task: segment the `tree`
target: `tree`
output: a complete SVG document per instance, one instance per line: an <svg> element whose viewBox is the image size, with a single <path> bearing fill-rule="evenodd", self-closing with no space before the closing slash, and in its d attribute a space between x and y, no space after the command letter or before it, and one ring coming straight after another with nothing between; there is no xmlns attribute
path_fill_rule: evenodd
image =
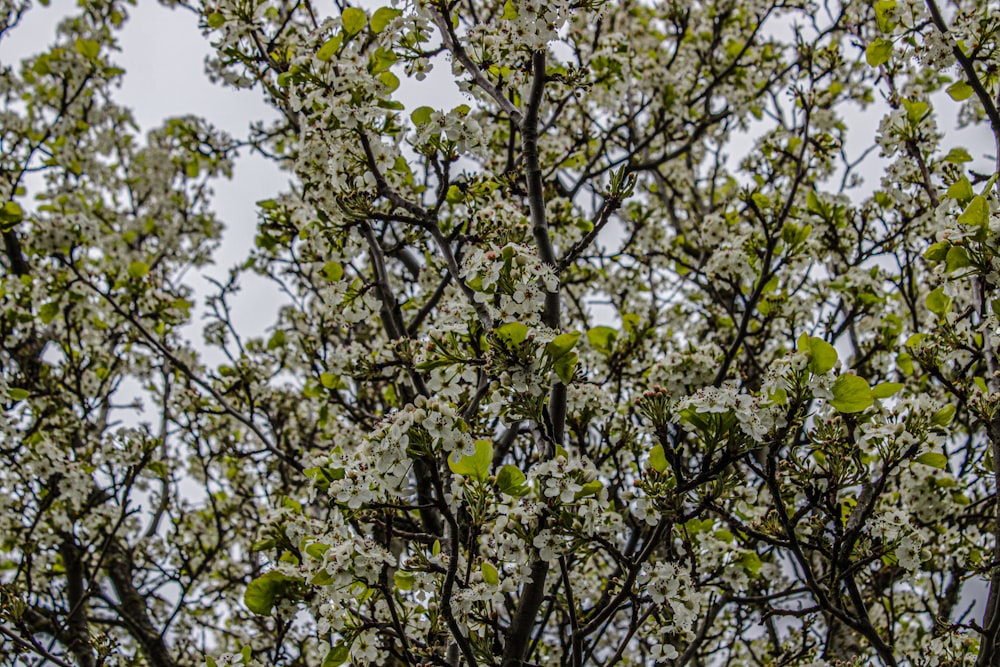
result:
<svg viewBox="0 0 1000 667"><path fill-rule="evenodd" d="M166 3L197 14L216 51L208 73L225 85L260 90L281 118L234 140L194 117L171 119L144 138L114 98L116 36L128 9L120 0L84 0L42 53L3 67L0 136L1 267L0 656L7 665L467 665L1000 665L1000 414L998 254L1000 150L1000 13L991 2L736 0L629 2L508 0L323 7L308 0L192 0ZM208 299L204 344L187 340L195 297L185 276L209 262L223 227L210 211L210 181L228 174L239 149L257 151L285 168L292 184L260 201L255 250ZM288 297L267 337L247 338L233 323L234 295L250 272L272 279ZM943 110L997 146L996 154L946 141ZM440 109L431 72L449 68L467 103ZM0 37L15 29L31 3L9 0L0 5ZM870 146L849 138L848 123L881 117ZM200 360L206 347L226 356L221 366ZM975 595L987 598L981 615L968 606Z"/></svg>

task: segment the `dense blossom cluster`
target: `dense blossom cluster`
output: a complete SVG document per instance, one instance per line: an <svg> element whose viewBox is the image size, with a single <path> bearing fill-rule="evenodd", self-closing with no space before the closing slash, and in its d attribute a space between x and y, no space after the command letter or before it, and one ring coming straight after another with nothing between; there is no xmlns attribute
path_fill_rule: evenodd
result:
<svg viewBox="0 0 1000 667"><path fill-rule="evenodd" d="M278 115L236 141L195 117L174 118L142 138L113 93L124 72L112 60L129 2L86 0L60 24L55 43L0 73L0 654L3 664L150 665L489 665L993 665L1000 655L997 478L1000 467L1000 155L982 155L979 137L1000 139L1000 22L994 5L977 0L675 2L423 1L364 4L228 0L163 2L196 13L213 50L208 74L223 85L259 90ZM223 227L210 211L210 179L230 175L238 145L257 151L287 170L291 186L261 197L254 250L206 302L204 342L218 361L207 365L186 339L198 305L184 276L208 263ZM245 337L233 317L248 271L276 282L288 299L263 339ZM0 0L0 39L18 27L31 3ZM857 108L878 122L868 146L847 129ZM435 79L449 71L463 102L439 102ZM943 119L955 116L970 135L954 135Z"/></svg>

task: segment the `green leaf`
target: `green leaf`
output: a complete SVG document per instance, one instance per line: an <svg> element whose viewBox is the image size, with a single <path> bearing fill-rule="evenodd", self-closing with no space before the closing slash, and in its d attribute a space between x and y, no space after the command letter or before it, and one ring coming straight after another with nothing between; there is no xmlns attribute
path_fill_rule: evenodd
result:
<svg viewBox="0 0 1000 667"><path fill-rule="evenodd" d="M130 276L135 279L141 279L149 273L149 265L141 261L133 261L129 266L127 271Z"/></svg>
<svg viewBox="0 0 1000 667"><path fill-rule="evenodd" d="M390 93L396 91L400 85L400 80L393 72L385 71L378 74L378 79ZM405 108L401 103L396 103L393 101L388 101L388 105L382 108L390 108L398 110Z"/></svg>
<svg viewBox="0 0 1000 667"><path fill-rule="evenodd" d="M93 60L97 58L99 54L101 46L99 42L81 38L77 38L74 43L75 50L89 60Z"/></svg>
<svg viewBox="0 0 1000 667"><path fill-rule="evenodd" d="M525 324L518 322L509 322L501 325L494 330L495 336L510 347L514 347L518 346L526 340L529 330Z"/></svg>
<svg viewBox="0 0 1000 667"><path fill-rule="evenodd" d="M927 295L926 300L926 304L929 310L940 317L943 317L950 309L952 301L951 297L944 294L943 287L938 287Z"/></svg>
<svg viewBox="0 0 1000 667"><path fill-rule="evenodd" d="M498 570L491 564L489 562L483 561L480 567L484 582L493 586L497 586L499 583L499 579Z"/></svg>
<svg viewBox="0 0 1000 667"><path fill-rule="evenodd" d="M893 43L880 37L869 44L865 51L866 61L872 67L877 67L885 63L890 59L893 49Z"/></svg>
<svg viewBox="0 0 1000 667"><path fill-rule="evenodd" d="M338 281L342 278L344 273L342 265L335 261L331 261L324 264L321 271L325 279L330 282L334 282Z"/></svg>
<svg viewBox="0 0 1000 667"><path fill-rule="evenodd" d="M457 185L454 184L449 186L448 190L446 192L446 201L453 204L460 203L466 198L461 188Z"/></svg>
<svg viewBox="0 0 1000 667"><path fill-rule="evenodd" d="M39 309L39 316L43 324L50 324L59 313L59 306L57 302L48 302L41 305Z"/></svg>
<svg viewBox="0 0 1000 667"><path fill-rule="evenodd" d="M935 263L940 262L945 260L951 245L949 241L941 241L933 244L927 249L923 255L924 258L929 261Z"/></svg>
<svg viewBox="0 0 1000 667"><path fill-rule="evenodd" d="M492 443L489 439L476 440L475 447L475 453L471 455L463 455L459 452L452 453L448 459L448 465L453 473L474 478L480 481L486 480L492 463L493 453Z"/></svg>
<svg viewBox="0 0 1000 667"><path fill-rule="evenodd" d="M22 207L16 201L10 200L5 203L0 211L0 228L5 231L17 224L23 219L24 215Z"/></svg>
<svg viewBox="0 0 1000 667"><path fill-rule="evenodd" d="M574 351L559 357L553 364L553 369L562 383L567 386L571 384L574 376L576 367L578 360L578 354Z"/></svg>
<svg viewBox="0 0 1000 667"><path fill-rule="evenodd" d="M325 372L320 374L320 382L323 387L333 390L343 389L344 385L338 375L329 372Z"/></svg>
<svg viewBox="0 0 1000 667"><path fill-rule="evenodd" d="M740 564L752 577L756 577L762 567L763 563L757 553L752 551L749 551L742 554L739 559Z"/></svg>
<svg viewBox="0 0 1000 667"><path fill-rule="evenodd" d="M927 102L920 100L911 100L903 98L901 102L907 113L907 120L913 125L918 124L929 112L929 106Z"/></svg>
<svg viewBox="0 0 1000 667"><path fill-rule="evenodd" d="M879 399L884 399L890 397L900 391L904 386L903 384L894 382L882 382L875 386L872 390L873 397Z"/></svg>
<svg viewBox="0 0 1000 667"><path fill-rule="evenodd" d="M838 354L836 350L832 345L820 338L816 337L811 337L804 334L799 338L798 345L798 350L806 352L809 356L808 369L813 373L819 375L825 374L834 368L838 359Z"/></svg>
<svg viewBox="0 0 1000 667"><path fill-rule="evenodd" d="M834 383L832 390L834 397L829 403L840 413L855 413L863 411L872 405L873 401L872 391L867 382L863 379L855 375L841 375Z"/></svg>
<svg viewBox="0 0 1000 667"><path fill-rule="evenodd" d="M212 29L218 29L225 23L225 19L224 15L218 12L214 12L209 14L207 18L207 25Z"/></svg>
<svg viewBox="0 0 1000 667"><path fill-rule="evenodd" d="M401 10L388 7L380 7L374 12L370 23L372 31L376 34L381 33L388 25L391 21L402 14Z"/></svg>
<svg viewBox="0 0 1000 667"><path fill-rule="evenodd" d="M520 497L528 494L529 490L525 484L526 478L523 472L515 466L511 465L504 465L497 475L497 484L502 493L515 497Z"/></svg>
<svg viewBox="0 0 1000 667"><path fill-rule="evenodd" d="M343 40L343 35L339 33L325 42L316 53L316 58L321 61L329 61L339 50Z"/></svg>
<svg viewBox="0 0 1000 667"><path fill-rule="evenodd" d="M948 459L944 454L937 452L926 452L915 458L916 462L938 469L945 470L947 469Z"/></svg>
<svg viewBox="0 0 1000 667"><path fill-rule="evenodd" d="M666 471L668 467L668 462L665 456L664 448L660 445L656 445L650 450L649 462L650 466L659 473L662 473Z"/></svg>
<svg viewBox="0 0 1000 667"><path fill-rule="evenodd" d="M551 359L556 360L570 352L573 349L581 335L581 332L571 332L558 335L545 346L545 352Z"/></svg>
<svg viewBox="0 0 1000 667"><path fill-rule="evenodd" d="M880 31L884 33L888 33L892 31L894 24L891 16L897 5L896 0L879 0L874 3L874 7L876 18L876 23Z"/></svg>
<svg viewBox="0 0 1000 667"><path fill-rule="evenodd" d="M270 571L250 582L244 594L244 602L247 608L255 614L265 616L270 614L278 598L284 596L299 580L288 576L278 571Z"/></svg>
<svg viewBox="0 0 1000 667"><path fill-rule="evenodd" d="M513 20L517 18L518 14L517 9L512 0L506 0L503 6L503 13L500 19L507 20Z"/></svg>
<svg viewBox="0 0 1000 667"><path fill-rule="evenodd" d="M912 357L909 353L902 352L897 355L896 360L896 366L905 376L912 376L915 370L912 359Z"/></svg>
<svg viewBox="0 0 1000 667"><path fill-rule="evenodd" d="M815 214L826 217L826 209L820 200L818 194L813 189L807 193L807 210Z"/></svg>
<svg viewBox="0 0 1000 667"><path fill-rule="evenodd" d="M411 120L415 125L419 126L430 122L434 109L428 106L420 106L413 110L410 115Z"/></svg>
<svg viewBox="0 0 1000 667"><path fill-rule="evenodd" d="M412 572L401 570L397 570L394 574L394 583L396 588L400 590L408 590L412 589L415 577Z"/></svg>
<svg viewBox="0 0 1000 667"><path fill-rule="evenodd" d="M719 540L727 543L731 543L735 537L732 532L727 529L723 528L713 532L713 537Z"/></svg>
<svg viewBox="0 0 1000 667"><path fill-rule="evenodd" d="M980 195L976 195L970 202L963 213L956 219L960 223L975 226L987 226L989 218L989 207L985 198Z"/></svg>
<svg viewBox="0 0 1000 667"><path fill-rule="evenodd" d="M284 330L278 328L270 337L265 348L270 351L284 347L286 340L286 336Z"/></svg>
<svg viewBox="0 0 1000 667"><path fill-rule="evenodd" d="M957 81L946 88L946 90L951 98L956 101L963 101L971 97L974 91L972 87L964 81Z"/></svg>
<svg viewBox="0 0 1000 667"><path fill-rule="evenodd" d="M393 51L379 47L372 56L369 67L369 71L373 74L377 74L388 70L391 66L397 62L398 58Z"/></svg>
<svg viewBox="0 0 1000 667"><path fill-rule="evenodd" d="M614 342L617 337L617 330L613 328L601 325L592 328L587 331L587 338L592 347L597 351L605 355L611 355Z"/></svg>
<svg viewBox="0 0 1000 667"><path fill-rule="evenodd" d="M603 489L603 483L598 480L593 480L582 485L581 489L575 493L575 499L577 499L598 494Z"/></svg>
<svg viewBox="0 0 1000 667"><path fill-rule="evenodd" d="M964 176L951 185L947 191L947 196L952 199L956 200L965 207L975 196L970 182L968 178Z"/></svg>
<svg viewBox="0 0 1000 667"><path fill-rule="evenodd" d="M956 414L957 410L955 405L949 404L934 413L931 417L932 423L939 426L947 426L952 420Z"/></svg>
<svg viewBox="0 0 1000 667"><path fill-rule="evenodd" d="M959 147L951 149L948 154L944 158L945 161L955 164L959 164L972 161L972 157L966 149Z"/></svg>
<svg viewBox="0 0 1000 667"><path fill-rule="evenodd" d="M348 660L350 648L348 645L338 643L331 647L321 664L321 667L338 667Z"/></svg>
<svg viewBox="0 0 1000 667"><path fill-rule="evenodd" d="M965 249L960 246L953 246L948 252L946 258L946 272L950 273L956 270L967 267L971 265L971 261Z"/></svg>
<svg viewBox="0 0 1000 667"><path fill-rule="evenodd" d="M347 7L342 14L342 23L345 34L351 37L361 32L367 23L367 15L362 9L351 7Z"/></svg>
<svg viewBox="0 0 1000 667"><path fill-rule="evenodd" d="M8 395L11 400L15 401L19 401L27 399L30 395L29 391L22 388L10 388L8 391Z"/></svg>

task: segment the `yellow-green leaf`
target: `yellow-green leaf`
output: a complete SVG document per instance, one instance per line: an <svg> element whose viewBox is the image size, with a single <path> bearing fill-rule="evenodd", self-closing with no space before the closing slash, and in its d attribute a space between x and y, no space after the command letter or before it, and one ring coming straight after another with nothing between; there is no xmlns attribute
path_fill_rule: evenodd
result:
<svg viewBox="0 0 1000 667"><path fill-rule="evenodd" d="M388 7L380 7L374 12L370 23L372 31L377 34L382 32L392 20L402 14L401 10Z"/></svg>
<svg viewBox="0 0 1000 667"><path fill-rule="evenodd" d="M128 274L135 279L140 279L149 273L149 265L141 261L133 261L128 268Z"/></svg>
<svg viewBox="0 0 1000 667"><path fill-rule="evenodd" d="M927 452L920 455L914 459L919 463L935 468L943 470L947 469L948 459L944 454L937 452Z"/></svg>
<svg viewBox="0 0 1000 667"><path fill-rule="evenodd" d="M652 468L661 474L666 471L668 467L668 462L666 458L664 448L660 445L655 445L650 452L649 463Z"/></svg>
<svg viewBox="0 0 1000 667"><path fill-rule="evenodd" d="M349 36L353 36L362 31L367 23L367 16L362 9L351 7L347 7L342 14L342 21L344 32Z"/></svg>
<svg viewBox="0 0 1000 667"><path fill-rule="evenodd" d="M394 92L400 87L400 79L391 71L384 71L379 74L378 78L385 87L388 92Z"/></svg>
<svg viewBox="0 0 1000 667"><path fill-rule="evenodd" d="M485 583L495 586L499 584L499 577L497 568L488 562L484 560L481 564L480 569Z"/></svg>
<svg viewBox="0 0 1000 667"><path fill-rule="evenodd" d="M394 574L394 583L396 588L400 590L410 590L413 585L415 577L412 572L401 570L397 570Z"/></svg>
<svg viewBox="0 0 1000 667"><path fill-rule="evenodd" d="M96 59L100 51L100 43L94 40L90 40L81 38L77 38L74 43L75 50L86 58L92 60Z"/></svg>
<svg viewBox="0 0 1000 667"><path fill-rule="evenodd" d="M957 410L955 405L949 404L935 412L931 417L932 423L939 426L947 426L952 420L956 414Z"/></svg>
<svg viewBox="0 0 1000 667"><path fill-rule="evenodd" d="M509 322L503 324L496 328L494 332L497 338L509 346L513 347L518 346L526 340L529 330L525 324L518 322Z"/></svg>
<svg viewBox="0 0 1000 667"><path fill-rule="evenodd" d="M343 35L339 33L328 40L321 46L316 55L317 59L324 62L329 60L336 54L340 47L343 40Z"/></svg>
<svg viewBox="0 0 1000 667"><path fill-rule="evenodd" d="M618 332L613 328L601 325L592 328L588 330L587 335L588 340L593 348L604 355L610 355Z"/></svg>
<svg viewBox="0 0 1000 667"><path fill-rule="evenodd" d="M348 660L350 648L349 645L339 643L331 647L320 666L323 667L338 667Z"/></svg>
<svg viewBox="0 0 1000 667"><path fill-rule="evenodd" d="M904 385L900 383L892 382L883 382L876 385L872 390L873 397L879 399L884 399L890 397L900 391Z"/></svg>
<svg viewBox="0 0 1000 667"><path fill-rule="evenodd" d="M581 335L577 330L573 332L561 334L557 336L545 346L545 352L551 359L556 360L570 352L576 344Z"/></svg>
<svg viewBox="0 0 1000 667"><path fill-rule="evenodd" d="M420 106L413 110L410 115L411 120L415 125L419 126L430 122L434 109L428 106Z"/></svg>
<svg viewBox="0 0 1000 667"><path fill-rule="evenodd" d="M344 273L342 265L335 261L331 261L325 263L321 271L326 280L330 282L334 282L338 281L342 278Z"/></svg>
<svg viewBox="0 0 1000 667"><path fill-rule="evenodd" d="M964 176L949 187L947 191L947 196L952 199L957 200L961 205L966 205L972 200L975 195L970 182L968 178Z"/></svg>
<svg viewBox="0 0 1000 667"><path fill-rule="evenodd" d="M943 317L950 309L952 300L950 296L945 295L942 287L938 287L927 295L926 300L926 304L929 310L940 317Z"/></svg>
<svg viewBox="0 0 1000 667"><path fill-rule="evenodd" d="M515 466L509 464L502 467L497 476L497 484L502 493L516 497L520 497L528 494L529 490L526 484L526 478L523 472Z"/></svg>
<svg viewBox="0 0 1000 667"><path fill-rule="evenodd" d="M284 595L298 580L277 571L270 571L250 582L244 594L244 602L247 608L255 614L265 616L270 614L278 598Z"/></svg>
<svg viewBox="0 0 1000 667"><path fill-rule="evenodd" d="M448 459L448 465L453 473L473 478L480 481L486 480L492 463L493 453L492 443L489 439L476 440L474 455L462 455L460 451L452 453Z"/></svg>
<svg viewBox="0 0 1000 667"><path fill-rule="evenodd" d="M59 306L57 302L48 302L41 305L39 309L39 317L44 325L50 324L59 313Z"/></svg>
<svg viewBox="0 0 1000 667"><path fill-rule="evenodd" d="M894 22L892 19L892 14L897 5L896 0L878 0L874 5L877 26L881 32L886 33L891 32L894 26Z"/></svg>
<svg viewBox="0 0 1000 667"><path fill-rule="evenodd" d="M578 499L598 494L603 488L603 483L598 480L593 480L582 485L581 489L575 493L575 499Z"/></svg>
<svg viewBox="0 0 1000 667"><path fill-rule="evenodd" d="M971 97L973 93L973 89L967 82L959 80L948 86L946 90L951 98L956 101L963 101Z"/></svg>
<svg viewBox="0 0 1000 667"><path fill-rule="evenodd" d="M838 354L836 350L832 345L820 338L802 334L798 341L798 349L803 352L807 353L809 357L808 368L814 374L821 375L826 373L833 369L838 360Z"/></svg>
<svg viewBox="0 0 1000 667"><path fill-rule="evenodd" d="M579 355L575 352L570 352L559 357L553 364L553 369L556 374L564 385L570 385L573 379Z"/></svg>
<svg viewBox="0 0 1000 667"><path fill-rule="evenodd" d="M873 397L871 389L865 380L855 375L842 375L835 381L831 390L834 397L829 403L840 413L854 413L863 411L872 405Z"/></svg>
<svg viewBox="0 0 1000 667"><path fill-rule="evenodd" d="M980 195L973 197L964 211L958 218L959 223L975 226L987 226L989 218L989 207L985 198Z"/></svg>
<svg viewBox="0 0 1000 667"><path fill-rule="evenodd" d="M966 250L960 246L952 246L949 250L946 256L946 272L950 273L956 270L970 266L971 262L970 258Z"/></svg>
<svg viewBox="0 0 1000 667"><path fill-rule="evenodd" d="M877 38L867 46L865 53L867 63L873 67L877 67L885 63L890 59L893 49L893 43L880 37Z"/></svg>

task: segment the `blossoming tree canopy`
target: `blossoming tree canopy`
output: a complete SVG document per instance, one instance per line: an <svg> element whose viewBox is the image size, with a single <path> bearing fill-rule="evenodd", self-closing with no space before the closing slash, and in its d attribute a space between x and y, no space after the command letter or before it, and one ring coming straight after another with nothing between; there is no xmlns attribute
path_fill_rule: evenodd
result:
<svg viewBox="0 0 1000 667"><path fill-rule="evenodd" d="M984 0L781 1L395 0L390 4L267 0L172 0L175 11L193 12L213 50L207 73L220 85L258 90L277 114L234 139L195 117L172 118L143 136L114 94L124 74L116 43L131 2L80 0L48 46L0 69L0 404L0 658L8 665L441 665L1000 665L1000 508L996 500L1000 437L998 177L1000 173L1000 11ZM190 280L210 262L224 226L212 213L210 182L229 175L238 149L257 152L286 170L289 186L260 195L254 250L199 307ZM239 289L253 273L275 282L287 299L264 338L247 337L234 322ZM0 1L0 40L36 10L28 0ZM195 312L205 312L204 340L189 340ZM873 139L857 128L861 119L880 119ZM462 103L445 104L442 86L456 89Z"/></svg>

